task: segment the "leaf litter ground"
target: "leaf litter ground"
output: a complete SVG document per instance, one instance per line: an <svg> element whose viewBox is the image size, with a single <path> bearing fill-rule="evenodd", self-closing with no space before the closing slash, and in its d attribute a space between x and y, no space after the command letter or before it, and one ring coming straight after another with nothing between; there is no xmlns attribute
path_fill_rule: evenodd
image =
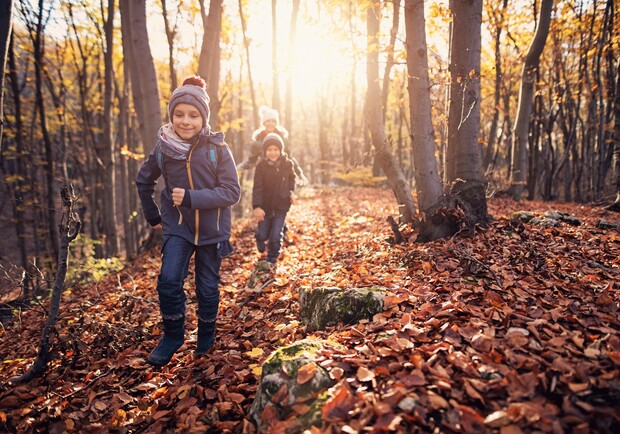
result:
<svg viewBox="0 0 620 434"><path fill-rule="evenodd" d="M160 263L158 252L146 253L122 271L95 284L72 287L64 293L54 350L56 357L43 378L12 387L6 380L24 372L33 360L45 318L42 306L22 312L0 331L0 432L255 432L247 414L257 390L261 363L277 348L307 337L326 338L343 344L343 351L323 354L322 364L336 382L323 409L324 429L313 432L554 432L620 432L620 247L618 231L597 229L598 219L618 220L617 216L595 206L489 199L489 210L493 220L488 228L431 243L392 245L386 241L392 235L384 217L397 214L391 192L377 189L304 189L289 215L290 242L285 246L274 282L257 294L243 290L258 260L251 221L240 220L234 226L235 253L223 263L216 352L200 359L194 359L196 310L192 270L188 279L187 341L167 367L155 369L144 363L160 334L155 284ZM385 311L369 321L310 334L298 320L297 290L303 286L369 287L382 286L389 290ZM582 220L581 226L543 227L511 222L509 216L516 210L568 212ZM284 420L272 420L268 432L299 432L298 419L309 407L301 401Z"/></svg>

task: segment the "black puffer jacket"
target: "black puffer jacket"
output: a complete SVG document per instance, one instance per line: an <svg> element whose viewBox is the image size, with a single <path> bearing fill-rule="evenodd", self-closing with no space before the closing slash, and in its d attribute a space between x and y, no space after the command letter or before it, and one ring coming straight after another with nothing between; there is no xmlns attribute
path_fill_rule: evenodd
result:
<svg viewBox="0 0 620 434"><path fill-rule="evenodd" d="M288 211L291 205L290 194L294 191L295 185L295 177L292 161L285 156L287 155L281 155L274 163L265 158L262 159L256 167L254 178L253 195L252 203L254 208L262 208L267 215L271 215L276 211Z"/></svg>

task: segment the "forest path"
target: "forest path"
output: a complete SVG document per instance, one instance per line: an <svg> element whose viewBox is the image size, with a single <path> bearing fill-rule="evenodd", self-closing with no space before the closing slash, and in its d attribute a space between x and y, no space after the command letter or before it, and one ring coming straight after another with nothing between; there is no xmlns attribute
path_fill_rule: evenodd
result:
<svg viewBox="0 0 620 434"><path fill-rule="evenodd" d="M160 336L156 284L160 263L158 252L148 252L122 271L99 282L75 286L64 292L55 350L58 356L42 379L12 388L5 380L23 372L34 358L45 315L38 308L23 312L0 335L0 431L97 432L159 432L174 429L185 432L253 432L247 414L258 385L261 363L277 348L310 336L342 342L348 353L329 367L341 381L330 403L329 423L353 432L372 426L378 432L448 431L483 432L575 431L618 432L620 399L620 237L617 231L597 229L597 219L618 220L600 207L491 199L488 206L494 219L488 229L426 244L391 245L386 241L392 233L384 217L396 214L395 201L390 191L375 189L306 187L289 213L288 222L293 243L284 247L275 282L260 293L251 294L242 290L258 258L253 235L254 223L248 220L235 221L232 240L236 250L222 265L221 301L215 353L198 360L194 359L196 310L192 272L188 279L187 341L168 366L156 370L144 362ZM390 290L384 311L371 321L310 334L300 323L297 290L303 286L365 287L380 285ZM509 222L510 212L521 209L542 213L559 210L582 218L582 226L563 225L548 228ZM298 406L287 420L273 422L273 432L293 429L303 406Z"/></svg>

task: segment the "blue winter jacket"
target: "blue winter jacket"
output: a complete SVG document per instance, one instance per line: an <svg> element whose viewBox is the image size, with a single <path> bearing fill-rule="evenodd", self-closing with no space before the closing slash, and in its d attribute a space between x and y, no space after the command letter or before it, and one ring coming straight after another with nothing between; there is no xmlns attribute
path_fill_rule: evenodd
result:
<svg viewBox="0 0 620 434"><path fill-rule="evenodd" d="M196 245L205 245L225 242L227 251L231 249L229 241L231 230L231 206L239 201L241 191L234 160L229 148L224 142L222 133L211 133L200 137L198 143L191 148L187 156L182 159L176 159L166 154L166 148L160 139L141 167L136 178L136 183L145 218L152 224L156 224L161 219L164 237L173 235L181 237ZM189 202L191 206L174 207L172 199L172 190L176 187L183 188L189 196L189 200L184 199L183 204ZM161 193L161 213L154 200L155 185L160 176L164 179L165 185ZM210 156L210 148L215 151L216 161Z"/></svg>

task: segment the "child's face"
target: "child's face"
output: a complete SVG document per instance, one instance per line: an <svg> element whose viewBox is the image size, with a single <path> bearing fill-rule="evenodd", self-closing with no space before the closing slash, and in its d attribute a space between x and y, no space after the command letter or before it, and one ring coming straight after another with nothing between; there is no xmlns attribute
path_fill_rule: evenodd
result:
<svg viewBox="0 0 620 434"><path fill-rule="evenodd" d="M279 157L281 153L279 147L275 145L269 145L265 151L265 153L268 159L272 161L276 161Z"/></svg>
<svg viewBox="0 0 620 434"><path fill-rule="evenodd" d="M180 103L176 105L172 114L172 121L173 127L177 134L184 140L188 141L198 135L203 125L203 120L201 114L195 106L185 103Z"/></svg>
<svg viewBox="0 0 620 434"><path fill-rule="evenodd" d="M264 122L263 124L267 132L271 132L275 131L276 126L276 122L273 120L270 119L265 121Z"/></svg>

